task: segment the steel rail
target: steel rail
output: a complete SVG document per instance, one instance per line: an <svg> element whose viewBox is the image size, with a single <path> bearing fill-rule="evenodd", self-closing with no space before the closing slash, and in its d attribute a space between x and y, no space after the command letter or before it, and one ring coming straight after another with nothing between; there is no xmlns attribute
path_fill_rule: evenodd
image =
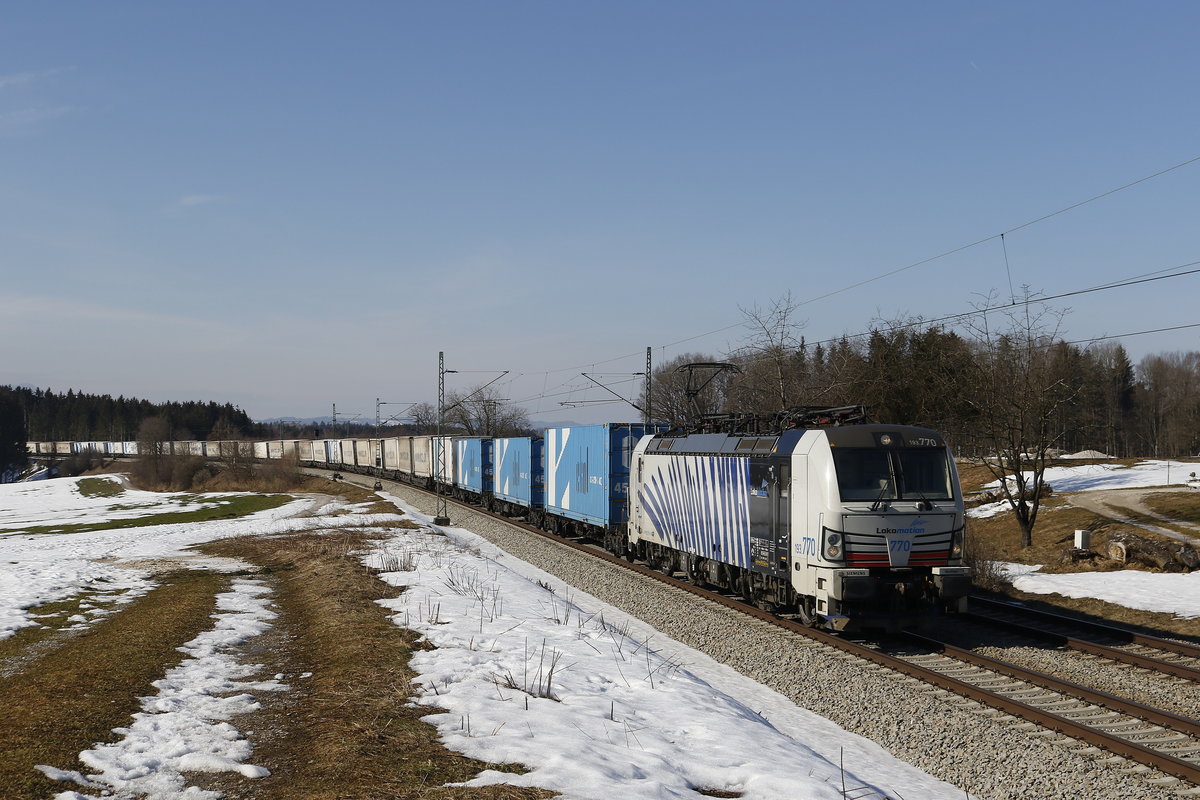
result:
<svg viewBox="0 0 1200 800"><path fill-rule="evenodd" d="M1052 640L1072 650L1087 653L1122 663L1200 683L1200 668L1170 661L1152 656L1123 650L1117 647L1079 638L1044 628L1030 625L1014 620L995 617L988 613L969 611L968 615L987 624L998 626Z"/></svg>
<svg viewBox="0 0 1200 800"><path fill-rule="evenodd" d="M1200 737L1200 721L1161 710L1105 692L1032 670L916 633L906 632L905 637L937 650L950 657L1057 692L1070 695L1094 704L1103 706L1175 730Z"/></svg>
<svg viewBox="0 0 1200 800"><path fill-rule="evenodd" d="M734 599L614 555L598 547L562 537L475 506L450 500L466 509L503 521L517 528L540 536L558 545L582 552L789 631L938 687L1148 766L1200 787L1200 764L1145 747L1135 742L1101 731L915 663L772 614ZM1200 723L1093 690L938 642L929 641L933 646L950 648L947 656L980 666L985 662L993 662L995 666L984 667L1017 677L996 667L1026 673L1041 687L1041 681L1061 684L1068 695L1083 691L1097 698L1111 698L1112 702L1138 708L1148 719L1151 715L1177 725L1193 727L1200 736ZM406 483L401 484L420 491L424 490ZM1098 705L1108 704L1087 700Z"/></svg>
<svg viewBox="0 0 1200 800"><path fill-rule="evenodd" d="M1032 617L1036 617L1125 639L1132 644L1137 644L1195 658L1200 659L1200 645L1191 644L1139 633L1135 631L1113 625L1080 619L1068 615L1030 608L1026 606L971 595L968 605L996 609Z"/></svg>

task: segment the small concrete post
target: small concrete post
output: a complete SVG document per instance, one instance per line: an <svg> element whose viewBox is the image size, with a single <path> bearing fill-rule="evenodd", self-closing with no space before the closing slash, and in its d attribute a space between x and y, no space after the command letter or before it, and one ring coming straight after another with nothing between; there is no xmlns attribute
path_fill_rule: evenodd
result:
<svg viewBox="0 0 1200 800"><path fill-rule="evenodd" d="M1074 545L1077 550L1090 550L1090 530L1075 530L1074 535Z"/></svg>

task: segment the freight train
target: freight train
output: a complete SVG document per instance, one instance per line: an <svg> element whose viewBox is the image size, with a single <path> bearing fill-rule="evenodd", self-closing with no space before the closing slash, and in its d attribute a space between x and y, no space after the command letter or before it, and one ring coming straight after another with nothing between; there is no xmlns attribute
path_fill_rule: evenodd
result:
<svg viewBox="0 0 1200 800"><path fill-rule="evenodd" d="M167 446L172 453L219 459L237 455L263 460L291 459L303 466L364 475L417 485L526 521L551 533L593 540L611 552L696 583L718 587L774 612L795 615L809 624L839 630L906 627L963 609L972 573L963 563L964 507L953 459L944 438L935 431L911 426L841 423L854 417L836 413L804 413L770 433L716 429L671 430L659 423L620 423L550 428L538 437L403 436L373 439L174 442ZM111 455L137 455L136 442L44 442L29 444L31 455L62 455L87 451Z"/></svg>

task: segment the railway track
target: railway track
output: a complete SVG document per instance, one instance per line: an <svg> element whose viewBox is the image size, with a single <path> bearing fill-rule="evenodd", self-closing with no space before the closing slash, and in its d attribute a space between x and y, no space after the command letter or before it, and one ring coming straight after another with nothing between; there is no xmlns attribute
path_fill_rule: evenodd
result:
<svg viewBox="0 0 1200 800"><path fill-rule="evenodd" d="M1052 640L1060 646L1122 663L1200 683L1200 646L1193 644L1149 635L1119 627L980 597L972 597L969 602L969 616L988 624L1002 626L1011 630Z"/></svg>
<svg viewBox="0 0 1200 800"><path fill-rule="evenodd" d="M910 635L911 652L889 653L874 644L853 641L750 606L737 599L613 555L589 543L553 535L529 525L450 499L446 500L474 512L492 517L522 530L669 585L935 687L1068 737L1074 752L1120 765L1131 761L1193 785L1187 794L1200 794L1200 722L963 649L950 644ZM357 476L371 489L375 480L370 476ZM1173 778L1157 778L1159 784L1171 783Z"/></svg>
<svg viewBox="0 0 1200 800"><path fill-rule="evenodd" d="M1146 765L1194 784L1200 783L1200 721L1068 681L917 634L905 634L905 638L916 645L917 653L896 656L953 679L959 683L955 692L1063 734L1086 744ZM1076 753L1096 755L1099 750L1076 749Z"/></svg>

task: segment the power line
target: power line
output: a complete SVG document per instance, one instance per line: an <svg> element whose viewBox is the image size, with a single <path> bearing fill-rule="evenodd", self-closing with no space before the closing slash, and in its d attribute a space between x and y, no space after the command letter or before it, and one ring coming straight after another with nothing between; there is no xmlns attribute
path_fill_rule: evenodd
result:
<svg viewBox="0 0 1200 800"><path fill-rule="evenodd" d="M996 311L1031 305L1111 289L1124 288L1140 284L1200 273L1200 269L1193 269L1168 275L1158 275L1154 277L1138 277L1111 282L1107 284L1061 293L1056 295L1032 297L1002 305L993 306L927 319L919 319L909 323L892 326L889 330L903 330L909 328L958 321L974 316L984 315ZM871 335L875 329L833 337L810 343L814 345L830 344L845 339L849 340ZM1199 260L1161 270L1156 272L1179 269L1200 264Z"/></svg>
<svg viewBox="0 0 1200 800"><path fill-rule="evenodd" d="M998 238L1003 242L1006 235L1030 227L1170 173L1200 161L1200 155L1186 160L1027 221L1007 229L893 269L798 303L797 307L806 306L916 268L984 244ZM746 322L741 321L658 346L659 352L693 341L742 327ZM620 355L587 364L550 370L540 374L550 375L565 372L575 372L584 368L615 363L642 354L638 352ZM1040 302L1112 287L1106 285L1041 299ZM824 342L838 341L842 338L853 338L868 334L862 333L846 337L837 337ZM940 318L946 320L966 315L961 314ZM1023 304L1015 301L1010 306Z"/></svg>
<svg viewBox="0 0 1200 800"><path fill-rule="evenodd" d="M1023 300L929 319L918 319L905 324L891 326L888 330L895 331L950 322L956 322L972 317L994 312L1113 289L1120 289L1148 283L1200 274L1200 268L1186 269L1200 265L1200 259L1095 286L1065 292L1054 295L1027 298ZM573 381L564 382L552 390L515 402L522 403L568 396L588 387ZM872 335L877 329L857 332L805 343L812 346L832 344L844 340L850 340ZM1167 328L1160 331L1148 331L1126 334L1130 336L1173 330L1177 328ZM1100 341L1106 338L1122 338L1113 336L1081 341ZM615 381L614 385L631 382L636 379L628 379L624 381Z"/></svg>
<svg viewBox="0 0 1200 800"><path fill-rule="evenodd" d="M799 303L798 307L808 305L962 252L1014 232L1019 231L1167 174L1200 161L1199 155L1130 182L1087 198L1002 231L877 275ZM745 322L739 322L675 341L658 347L663 350L743 326ZM639 355L635 353L620 356L596 363L605 364ZM581 366L552 371L557 372L582 369Z"/></svg>
<svg viewBox="0 0 1200 800"><path fill-rule="evenodd" d="M1200 327L1200 323L1182 325L1127 333L1109 335L1087 339L1065 342L1065 344L1072 345L1083 344L1148 334L1167 332Z"/></svg>

